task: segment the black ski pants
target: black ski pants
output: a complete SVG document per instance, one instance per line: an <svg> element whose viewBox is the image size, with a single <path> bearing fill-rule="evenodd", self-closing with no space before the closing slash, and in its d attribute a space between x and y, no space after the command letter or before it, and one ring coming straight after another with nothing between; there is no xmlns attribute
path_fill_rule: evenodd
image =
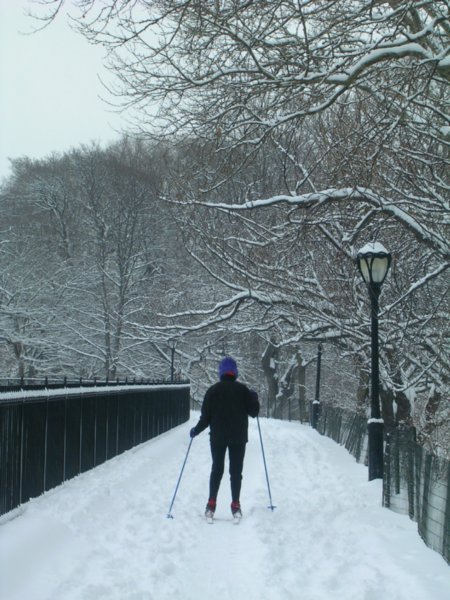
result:
<svg viewBox="0 0 450 600"><path fill-rule="evenodd" d="M211 443L212 467L210 479L210 493L209 497L216 500L224 470L225 455L228 447L230 481L231 487L232 502L239 502L241 488L243 467L246 444L215 444Z"/></svg>

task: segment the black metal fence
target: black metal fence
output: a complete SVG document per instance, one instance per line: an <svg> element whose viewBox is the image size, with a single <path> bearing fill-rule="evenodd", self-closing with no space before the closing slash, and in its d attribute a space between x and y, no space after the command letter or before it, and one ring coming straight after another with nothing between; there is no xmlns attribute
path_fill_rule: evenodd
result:
<svg viewBox="0 0 450 600"><path fill-rule="evenodd" d="M319 418L317 422L317 430L322 434L333 439L336 442L343 446L356 458L357 462L367 464L367 452L368 448L367 429L367 418L363 416L353 412L321 403Z"/></svg>
<svg viewBox="0 0 450 600"><path fill-rule="evenodd" d="M0 386L0 515L5 513L61 483L104 462L109 459L188 420L190 408L190 388L188 383L158 385L141 382L132 385L107 382L81 385L74 382L63 388L53 388L34 383L19 391L17 385Z"/></svg>
<svg viewBox="0 0 450 600"><path fill-rule="evenodd" d="M409 514L410 518L417 521L419 533L427 545L442 554L450 565L450 462L442 457L436 456L426 451L416 440L415 429L410 427L400 427L386 435L383 495L383 503L386 507L398 512Z"/></svg>
<svg viewBox="0 0 450 600"><path fill-rule="evenodd" d="M383 506L407 515L418 523L418 531L425 543L431 548L439 552L450 565L450 462L428 452L416 442L415 428L399 427L385 435L383 491ZM367 417L343 409L322 404L320 417L317 424L317 430L345 447L359 462L367 464Z"/></svg>

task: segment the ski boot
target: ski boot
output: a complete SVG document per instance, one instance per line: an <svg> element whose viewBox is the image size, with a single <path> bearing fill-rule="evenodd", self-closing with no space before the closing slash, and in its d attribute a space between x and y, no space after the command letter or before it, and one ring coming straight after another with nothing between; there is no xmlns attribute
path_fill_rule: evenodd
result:
<svg viewBox="0 0 450 600"><path fill-rule="evenodd" d="M209 499L205 510L205 516L208 521L208 522L212 522L214 517L214 515L216 508L216 500L214 499Z"/></svg>
<svg viewBox="0 0 450 600"><path fill-rule="evenodd" d="M231 510L233 518L235 524L239 523L242 517L242 513L240 503L239 501L233 501L231 504Z"/></svg>

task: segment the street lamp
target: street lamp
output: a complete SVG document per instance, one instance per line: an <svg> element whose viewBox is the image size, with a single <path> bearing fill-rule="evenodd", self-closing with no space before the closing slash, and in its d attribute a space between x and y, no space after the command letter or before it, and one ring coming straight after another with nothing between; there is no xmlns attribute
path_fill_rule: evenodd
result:
<svg viewBox="0 0 450 600"><path fill-rule="evenodd" d="M321 341L318 345L317 364L316 376L316 380L315 399L312 404L312 428L317 429L317 424L320 414L320 390L321 368L322 345Z"/></svg>
<svg viewBox="0 0 450 600"><path fill-rule="evenodd" d="M174 360L176 344L176 341L172 340L169 346L171 350L171 369L170 382L173 383L174 381Z"/></svg>
<svg viewBox="0 0 450 600"><path fill-rule="evenodd" d="M366 244L357 254L357 262L360 273L368 287L371 301L371 404L370 417L368 421L369 473L369 481L383 478L383 433L384 423L380 413L379 390L379 355L378 322L379 298L382 285L385 279L391 263L391 255L380 242Z"/></svg>

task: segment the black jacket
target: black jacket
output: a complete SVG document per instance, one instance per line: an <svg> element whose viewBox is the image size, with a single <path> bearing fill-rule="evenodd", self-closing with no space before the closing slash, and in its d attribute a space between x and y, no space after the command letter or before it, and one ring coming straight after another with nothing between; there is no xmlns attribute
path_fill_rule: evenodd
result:
<svg viewBox="0 0 450 600"><path fill-rule="evenodd" d="M225 376L217 383L211 386L206 392L202 406L200 419L194 429L196 436L209 426L210 428L211 444L245 444L248 440L248 416L256 417L259 413L259 401L253 398L247 386L231 377Z"/></svg>

